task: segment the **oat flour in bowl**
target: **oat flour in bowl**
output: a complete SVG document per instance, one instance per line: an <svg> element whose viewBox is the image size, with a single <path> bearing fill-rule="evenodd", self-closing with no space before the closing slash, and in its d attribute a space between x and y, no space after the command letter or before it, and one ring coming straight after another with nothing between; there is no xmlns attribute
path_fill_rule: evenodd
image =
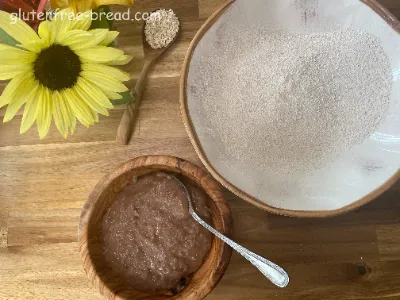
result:
<svg viewBox="0 0 400 300"><path fill-rule="evenodd" d="M399 48L400 42L399 34L368 6L358 0L317 1L289 0L235 0L196 41L190 55L184 87L186 94L184 109L189 115L188 130L201 157L210 171L216 171L218 180L231 190L249 200L257 201L267 209L273 207L287 210L297 215L297 211L334 211L352 204L375 191L397 172L400 159L398 155L399 102L400 82L396 80L400 64Z"/></svg>
<svg viewBox="0 0 400 300"><path fill-rule="evenodd" d="M373 133L387 112L392 82L392 77L389 62L377 38L361 32L346 30L338 32L302 35L289 35L276 32L266 35L259 31L250 32L244 36L244 43L252 47L238 47L232 44L230 54L222 57L216 51L215 56L207 57L214 63L202 64L199 79L194 86L195 92L201 95L203 107L213 127L219 134L227 152L235 158L284 173L295 173L301 175L322 167L353 146L362 142ZM220 72L220 76L207 76Z"/></svg>
<svg viewBox="0 0 400 300"><path fill-rule="evenodd" d="M306 34L288 34L263 25L254 26L251 30L243 31L240 27L235 30L235 24L221 24L216 33L216 42L207 48L203 44L195 52L188 81L188 97L201 99L201 108L209 124L209 130L221 140L224 150L230 156L243 162L268 169L283 176L301 177L332 162L341 154L361 143L373 133L387 113L392 86L392 77L389 59L385 53L378 38L367 33L348 29Z"/></svg>

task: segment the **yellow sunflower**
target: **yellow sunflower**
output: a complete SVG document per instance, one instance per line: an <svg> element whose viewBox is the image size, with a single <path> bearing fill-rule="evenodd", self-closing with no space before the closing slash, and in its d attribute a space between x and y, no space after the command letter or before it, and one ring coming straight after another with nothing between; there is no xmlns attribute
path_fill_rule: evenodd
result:
<svg viewBox="0 0 400 300"><path fill-rule="evenodd" d="M108 46L117 36L118 32L105 29L97 29L89 30L91 23L91 11L81 14L79 18L75 18L71 9L65 9L56 14L52 21L44 21L39 25L38 34L24 22L18 19L15 24L15 19L8 13L0 10L0 28L20 43L19 48L0 44L0 80L11 80L6 87L0 98L0 108L7 105L3 122L10 121L24 104L25 106L20 130L21 134L26 132L36 120L39 135L41 139L47 135L53 117L56 126L63 136L67 137L69 131L74 134L77 118L84 126L89 127L98 121L98 114L108 115L108 109L113 107L111 100L122 99L120 93L129 90L122 82L130 79L129 74L120 70L111 65L124 65L132 59L122 51Z"/></svg>

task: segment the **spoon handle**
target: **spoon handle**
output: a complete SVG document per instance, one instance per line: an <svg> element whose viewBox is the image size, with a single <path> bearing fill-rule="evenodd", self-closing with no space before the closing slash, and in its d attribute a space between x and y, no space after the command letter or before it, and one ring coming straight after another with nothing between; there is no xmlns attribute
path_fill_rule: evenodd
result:
<svg viewBox="0 0 400 300"><path fill-rule="evenodd" d="M228 238L216 230L204 221L191 209L190 213L195 220L212 233L230 246L245 258L251 263L266 277L274 284L279 287L283 288L287 286L289 282L289 277L287 273L284 269L272 262L252 252Z"/></svg>
<svg viewBox="0 0 400 300"><path fill-rule="evenodd" d="M118 144L123 145L127 145L133 133L136 122L136 116L139 109L142 97L144 86L145 81L148 72L152 64L152 61L146 60L144 66L136 83L135 88L130 93L134 96L134 100L128 104L121 121L117 131L117 135L116 140Z"/></svg>

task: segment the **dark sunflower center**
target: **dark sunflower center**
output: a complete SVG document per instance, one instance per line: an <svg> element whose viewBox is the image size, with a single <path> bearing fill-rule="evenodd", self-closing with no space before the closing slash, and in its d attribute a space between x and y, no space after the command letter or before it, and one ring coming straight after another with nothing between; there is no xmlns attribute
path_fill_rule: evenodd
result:
<svg viewBox="0 0 400 300"><path fill-rule="evenodd" d="M61 90L67 88L73 87L77 81L79 75L81 71L81 62L79 58L69 47L56 44L54 44L40 52L34 64L34 74L37 80L42 84L52 90Z"/></svg>

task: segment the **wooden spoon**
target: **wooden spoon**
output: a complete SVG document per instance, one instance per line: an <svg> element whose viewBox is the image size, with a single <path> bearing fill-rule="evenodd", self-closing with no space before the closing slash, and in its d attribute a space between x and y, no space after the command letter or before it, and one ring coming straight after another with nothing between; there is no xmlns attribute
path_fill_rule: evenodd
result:
<svg viewBox="0 0 400 300"><path fill-rule="evenodd" d="M144 60L145 60L143 68L139 76L134 89L130 92L134 96L134 100L131 103L127 105L127 108L123 116L117 132L117 143L124 145L128 144L134 130L135 122L138 109L139 108L143 92L145 80L148 72L153 65L167 50L176 40L178 36L180 29L174 38L166 47L158 49L153 49L148 43L145 36L145 30L146 22L142 29L142 37L144 53Z"/></svg>

